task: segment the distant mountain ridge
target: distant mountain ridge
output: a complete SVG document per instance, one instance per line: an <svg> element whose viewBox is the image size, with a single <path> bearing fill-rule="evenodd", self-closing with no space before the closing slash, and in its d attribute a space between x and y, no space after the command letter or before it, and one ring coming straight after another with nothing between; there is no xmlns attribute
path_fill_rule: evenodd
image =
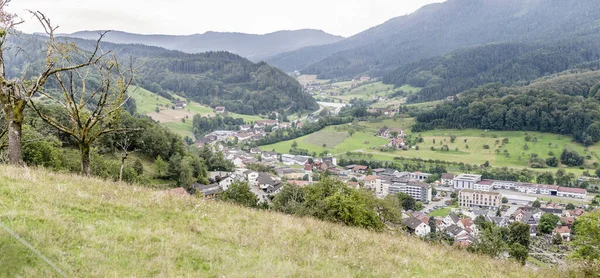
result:
<svg viewBox="0 0 600 278"><path fill-rule="evenodd" d="M256 61L277 55L284 52L300 49L304 47L329 44L337 42L343 39L343 37L332 35L320 30L308 29L285 31L279 31L262 35L240 33L220 32L207 32L203 34L183 35L148 35L131 33L120 31L112 31L107 34L103 41L121 44L140 44L160 47L172 50L177 50L188 53L199 53L211 51L226 51L237 54L251 60ZM62 34L59 36L92 40L97 39L99 35L98 31L81 31L70 34Z"/></svg>
<svg viewBox="0 0 600 278"><path fill-rule="evenodd" d="M313 46L280 54L266 61L286 71L298 70L306 74L317 74L322 79L339 78L351 78L366 73L376 76L382 76L390 70L413 62L446 54L462 48L501 42L550 42L560 39L593 35L600 32L600 9L597 9L598 2L593 0L449 0L445 2L428 5L411 14L392 19L382 24L336 43L320 46Z"/></svg>

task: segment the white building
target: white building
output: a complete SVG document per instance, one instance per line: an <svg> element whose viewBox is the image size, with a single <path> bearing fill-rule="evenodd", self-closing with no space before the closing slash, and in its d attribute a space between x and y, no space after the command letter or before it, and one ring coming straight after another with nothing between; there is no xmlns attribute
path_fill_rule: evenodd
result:
<svg viewBox="0 0 600 278"><path fill-rule="evenodd" d="M414 217L410 217L410 218L403 219L403 222L408 229L415 234L421 237L427 236L431 231L431 230L430 226L419 219L418 219Z"/></svg>
<svg viewBox="0 0 600 278"><path fill-rule="evenodd" d="M441 177L441 184L444 186L453 186L453 180L456 176L455 174L449 173L443 173Z"/></svg>
<svg viewBox="0 0 600 278"><path fill-rule="evenodd" d="M587 190L585 189L577 188L559 187L557 192L557 196L562 197L568 197L573 198L584 199L587 195Z"/></svg>
<svg viewBox="0 0 600 278"><path fill-rule="evenodd" d="M480 181L482 176L481 175L467 174L460 174L460 175L454 178L453 181L453 185L454 189L473 189L476 183Z"/></svg>
<svg viewBox="0 0 600 278"><path fill-rule="evenodd" d="M415 181L409 181L405 179L394 179L389 186L389 194L393 194L404 193L408 194L416 200L425 203L429 203L432 199L432 191L431 187L427 184L421 182Z"/></svg>
<svg viewBox="0 0 600 278"><path fill-rule="evenodd" d="M475 190L484 191L488 192L492 190L493 186L493 181L491 180L482 180L480 181L475 183L473 189Z"/></svg>
<svg viewBox="0 0 600 278"><path fill-rule="evenodd" d="M514 190L515 188L516 182L512 181L506 181L494 180L493 183L493 188L496 189L501 189Z"/></svg>
<svg viewBox="0 0 600 278"><path fill-rule="evenodd" d="M427 179L427 178L432 175L428 173L416 172L414 172L409 174L410 180L423 181Z"/></svg>

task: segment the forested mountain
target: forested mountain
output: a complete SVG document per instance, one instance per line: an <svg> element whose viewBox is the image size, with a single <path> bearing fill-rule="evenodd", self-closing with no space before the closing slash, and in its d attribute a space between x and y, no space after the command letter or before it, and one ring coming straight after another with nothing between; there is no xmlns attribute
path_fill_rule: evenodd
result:
<svg viewBox="0 0 600 278"><path fill-rule="evenodd" d="M132 56L136 73L136 83L141 86L159 94L169 97L164 91L170 91L192 100L212 106L225 106L227 110L244 114L265 114L275 111L287 110L291 112L313 110L317 110L318 106L312 97L304 92L300 84L293 78L281 71L264 63L254 63L238 55L223 51L191 54L143 45L105 43L101 43L102 50L111 52L121 57L126 64ZM34 67L43 61L43 57L37 56L31 56L27 53L44 53L33 49L42 47L44 37L23 34L13 40L20 40L14 44L28 46L22 51L16 49L12 50L19 55L7 55L7 71L10 76L21 75L23 71L30 66ZM91 50L94 46L94 41L68 38L63 38L67 42L72 42L85 50Z"/></svg>
<svg viewBox="0 0 600 278"><path fill-rule="evenodd" d="M320 78L351 77L364 73L369 73L375 76L383 76L387 71L409 63L445 54L461 48L492 43L506 42L539 43L597 34L600 30L600 11L596 0L449 0L443 3L428 5L412 14L395 18L381 25L334 44L306 48L281 54L267 61L287 71L297 69L306 74L318 74Z"/></svg>
<svg viewBox="0 0 600 278"><path fill-rule="evenodd" d="M600 49L598 45L600 38L596 37L588 37L586 38L560 41L548 44L499 43L464 49L453 52L444 56L422 60L418 62L405 65L384 75L384 83L393 84L400 86L407 84L423 88L420 93L409 96L408 102L419 102L439 100L488 83L500 82L505 86L518 86L525 85L534 80L547 75L562 72L569 69L598 69L600 65Z"/></svg>
<svg viewBox="0 0 600 278"><path fill-rule="evenodd" d="M323 45L338 42L344 38L332 35L319 30L307 29L302 30L286 31L280 31L262 35L238 33L207 32L203 34L196 34L183 36L167 35L146 35L130 33L118 31L112 31L105 37L105 41L120 44L142 44L152 46L156 46L168 49L182 51L188 53L199 53L211 51L226 51L234 53L247 58L251 60L256 61L282 53L310 46ZM94 40L98 39L98 31L82 31L70 34L64 34L60 36Z"/></svg>
<svg viewBox="0 0 600 278"><path fill-rule="evenodd" d="M456 129L470 128L500 130L523 130L547 132L572 136L577 141L590 145L600 141L600 84L592 80L598 80L598 72L583 73L579 78L569 78L572 82L558 77L532 85L533 87L512 88L502 87L500 83L491 84L464 92L452 102L446 102L438 106L432 111L424 112L417 116L417 123L413 128L414 132L440 128ZM585 79L590 80L589 84L596 84L585 90L581 89ZM558 92L545 90L550 87L563 90ZM586 92L582 95L577 95L581 92Z"/></svg>

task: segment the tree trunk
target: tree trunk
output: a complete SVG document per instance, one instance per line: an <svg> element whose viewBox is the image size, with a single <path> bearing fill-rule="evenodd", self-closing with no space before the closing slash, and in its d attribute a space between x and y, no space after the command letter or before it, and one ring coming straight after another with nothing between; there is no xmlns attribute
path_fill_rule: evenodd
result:
<svg viewBox="0 0 600 278"><path fill-rule="evenodd" d="M22 148L21 144L22 136L22 125L24 120L23 111L25 105L25 101L21 99L14 99L12 103L3 103L3 108L8 127L8 150L9 164L23 166L24 164L22 154ZM7 95L2 97L8 97Z"/></svg>
<svg viewBox="0 0 600 278"><path fill-rule="evenodd" d="M125 161L127 157L127 153L123 151L121 159L121 164L119 176L119 182L123 181L122 180L122 178L125 162Z"/></svg>
<svg viewBox="0 0 600 278"><path fill-rule="evenodd" d="M90 164L90 146L88 145L80 145L81 156L81 160L82 174L89 176L91 175Z"/></svg>

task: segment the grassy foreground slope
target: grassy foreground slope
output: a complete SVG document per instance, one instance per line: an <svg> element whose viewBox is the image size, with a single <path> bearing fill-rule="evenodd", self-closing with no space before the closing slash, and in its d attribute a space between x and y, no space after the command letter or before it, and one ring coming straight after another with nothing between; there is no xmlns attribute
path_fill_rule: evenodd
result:
<svg viewBox="0 0 600 278"><path fill-rule="evenodd" d="M388 233L375 233L366 230L268 212L246 209L223 203L176 196L152 189L74 176L50 173L43 170L18 169L0 166L0 221L45 255L69 276L146 277L150 276L179 277L221 276L236 277L369 277L373 276L394 277L451 277L456 275L475 277L558 277L567 274L554 270L531 270L507 261L500 261L448 248L430 246L418 240ZM50 266L0 228L0 277L50 277L59 275Z"/></svg>

